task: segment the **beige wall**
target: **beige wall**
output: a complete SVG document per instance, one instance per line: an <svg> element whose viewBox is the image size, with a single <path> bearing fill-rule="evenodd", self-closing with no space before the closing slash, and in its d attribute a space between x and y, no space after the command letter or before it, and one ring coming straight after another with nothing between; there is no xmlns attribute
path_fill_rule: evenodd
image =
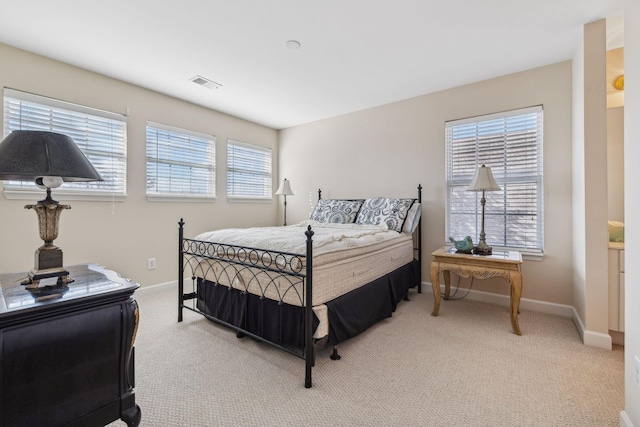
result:
<svg viewBox="0 0 640 427"><path fill-rule="evenodd" d="M587 290L585 327L589 331L601 334L608 341L608 234L607 229L608 209L607 198L607 162L602 160L607 158L606 73L606 19L587 24L584 28L585 48L585 129L584 142L585 146L584 167L585 203L584 208L586 217L585 222L586 244L584 248L586 259L586 278Z"/></svg>
<svg viewBox="0 0 640 427"><path fill-rule="evenodd" d="M624 222L624 116L624 107L618 107L607 109L607 176L608 198L608 219L618 221Z"/></svg>
<svg viewBox="0 0 640 427"><path fill-rule="evenodd" d="M607 123L606 100L606 20L585 24L581 42L573 61L573 103L574 107L573 124L574 133L573 144L573 180L574 244L573 248L574 260L574 305L579 318L583 340L587 344L611 349L611 338L608 333L608 269L607 246L608 239L607 228L608 211L607 194Z"/></svg>
<svg viewBox="0 0 640 427"><path fill-rule="evenodd" d="M448 90L280 131L280 174L289 178L296 194L288 199L288 217L292 222L308 218L310 197L315 200L318 187L323 188L323 197L412 196L419 182L423 187L423 238L425 253L423 261L423 280L428 282L429 254L445 243L445 157L444 130L445 121L541 104L544 106L545 254L543 261L526 260L523 267L524 281L523 297L532 299L572 305L572 231L571 143L572 139L571 116L571 61L540 68ZM502 280L476 281L473 286L477 290L508 294L508 288Z"/></svg>
<svg viewBox="0 0 640 427"><path fill-rule="evenodd" d="M640 56L640 3L636 0L625 0L625 81L625 118L624 122L625 142L625 232L626 236L625 253L625 400L625 412L632 424L625 424L640 426L640 385L636 383L636 371L634 365L634 357L640 357L640 289L640 264L636 261L640 259L640 197L640 192L638 188L640 181L640 125Z"/></svg>
<svg viewBox="0 0 640 427"><path fill-rule="evenodd" d="M586 245L585 232L585 215L584 158L585 154L584 143L584 135L585 131L584 124L585 116L584 95L584 70L585 64L584 47L584 40L582 36L573 58L572 65L572 100L573 110L572 123L573 133L572 174L573 178L572 182L573 232L573 244L572 248L573 256L573 305L579 319L584 319L586 310L586 287L585 283L586 279L584 249Z"/></svg>
<svg viewBox="0 0 640 427"><path fill-rule="evenodd" d="M277 171L277 131L93 73L54 61L0 44L0 87L7 87L114 112L124 114L128 111L128 138L127 199L123 202L68 202L73 208L62 213L60 227L60 237L55 241L64 250L64 261L66 265L89 262L102 264L144 285L169 282L177 279L177 222L182 216L186 220L186 236L194 236L201 231L228 226L270 225L276 222L277 203L228 203L226 197L226 139L231 138L273 148L274 163ZM171 203L147 201L145 194L145 125L148 120L217 136L217 200L209 203ZM33 252L42 242L38 236L36 215L22 207L28 202L17 200L7 200L3 194L0 198L0 234L4 247L0 261L0 273L28 270L33 267ZM147 270L147 258L157 259L157 270Z"/></svg>

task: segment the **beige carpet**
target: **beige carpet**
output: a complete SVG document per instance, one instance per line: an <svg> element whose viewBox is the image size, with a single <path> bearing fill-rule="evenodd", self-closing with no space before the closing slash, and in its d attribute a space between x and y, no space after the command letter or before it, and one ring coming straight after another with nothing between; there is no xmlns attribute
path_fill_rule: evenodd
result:
<svg viewBox="0 0 640 427"><path fill-rule="evenodd" d="M142 426L561 426L619 426L619 413L623 408L623 348L617 347L612 351L583 346L571 319L523 310L520 315L521 337L512 333L507 308L469 300L443 301L438 318L430 316L433 295L410 292L411 301L401 303L393 317L378 324L359 336L340 345L341 361L328 359L329 349L320 353L313 374L313 389L304 389L304 360L250 339L237 339L234 332L216 325L194 313L185 311L185 322L177 323L177 291L168 288L136 293L141 311L141 323L136 344L136 396L142 411ZM119 421L112 426L125 425Z"/></svg>

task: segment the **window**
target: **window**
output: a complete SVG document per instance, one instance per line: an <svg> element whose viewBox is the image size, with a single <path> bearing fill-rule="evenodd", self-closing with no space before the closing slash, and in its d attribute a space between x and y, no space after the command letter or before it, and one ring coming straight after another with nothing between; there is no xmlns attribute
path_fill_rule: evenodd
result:
<svg viewBox="0 0 640 427"><path fill-rule="evenodd" d="M512 248L526 252L542 254L543 250L543 111L541 106L449 122L446 123L446 195L447 199L446 234L460 240L468 234L477 244L481 227L482 215L480 201L483 193L466 191L477 167L483 164L490 167L501 191L485 192L485 229L487 245L497 247Z"/></svg>
<svg viewBox="0 0 640 427"><path fill-rule="evenodd" d="M4 136L15 130L36 130L57 132L70 136L90 161L102 177L104 181L88 182L67 182L55 191L58 195L62 194L69 199L98 199L106 195L109 201L118 196L126 197L126 116L94 109L53 99L5 88L4 93ZM33 192L42 192L34 183L21 181L3 181L5 195L9 198L24 198L20 196L27 194L29 198L33 197Z"/></svg>
<svg viewBox="0 0 640 427"><path fill-rule="evenodd" d="M189 198L203 200L215 198L215 137L155 123L148 122L146 129L146 194L150 200L185 199Z"/></svg>
<svg viewBox="0 0 640 427"><path fill-rule="evenodd" d="M272 162L271 149L235 141L229 139L227 143L227 196L233 198L272 199Z"/></svg>

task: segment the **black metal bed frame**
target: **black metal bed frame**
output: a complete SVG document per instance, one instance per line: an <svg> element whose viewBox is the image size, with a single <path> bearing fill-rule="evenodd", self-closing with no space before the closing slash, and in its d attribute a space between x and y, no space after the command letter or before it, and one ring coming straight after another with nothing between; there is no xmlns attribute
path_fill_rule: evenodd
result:
<svg viewBox="0 0 640 427"><path fill-rule="evenodd" d="M301 254L277 251L190 239L184 237L184 219L179 220L178 251L178 322L183 322L183 308L198 313L210 320L236 331L238 337L248 336L278 348L305 360L305 388L312 387L312 377L311 373L315 360L313 336L313 321L314 317L312 302L313 278L313 232L310 225L306 231L306 252ZM184 302L198 298L197 287L198 271L204 279L206 275L216 277L213 286L218 286L220 278L229 284L228 291L233 288L233 279L240 273L250 276L248 282L244 284L243 294L247 293L250 285L258 286L261 292L260 299L264 299L270 288L279 295L278 305L287 304L283 301L290 292L299 299L299 305L304 309L304 343L303 348L292 347L274 342L248 330L213 316L199 309L195 303L191 307ZM414 242L414 260L416 252L421 279L422 262L421 237L421 217ZM192 291L185 294L184 276L186 267L190 267ZM422 186L418 185L418 203L422 202ZM286 281L288 285L283 291L279 285L279 281ZM208 264L205 271L202 262L206 258ZM334 354L332 358L339 359L334 347ZM215 265L221 269L220 273L215 272ZM418 283L418 292L421 293L421 283ZM321 190L318 190L318 199L321 199Z"/></svg>

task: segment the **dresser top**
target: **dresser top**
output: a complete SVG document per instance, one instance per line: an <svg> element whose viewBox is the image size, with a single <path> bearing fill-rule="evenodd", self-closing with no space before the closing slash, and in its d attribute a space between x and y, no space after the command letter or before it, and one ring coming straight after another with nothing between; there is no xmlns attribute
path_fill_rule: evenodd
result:
<svg viewBox="0 0 640 427"><path fill-rule="evenodd" d="M441 260L446 259L449 261L457 259L469 262L483 263L490 264L494 263L503 264L512 264L516 265L522 263L522 256L520 252L515 250L493 250L491 255L479 255L473 254L457 253L456 248L452 246L444 246L431 253L436 259Z"/></svg>
<svg viewBox="0 0 640 427"><path fill-rule="evenodd" d="M74 304L94 299L103 299L113 295L131 295L140 285L120 276L116 272L95 264L83 264L66 267L69 272L69 276L74 281L63 286L58 285L45 287L42 279L40 287L34 290L28 290L22 283L28 276L28 272L4 274L0 275L0 318L10 315L15 312L26 311L43 310L68 304Z"/></svg>

